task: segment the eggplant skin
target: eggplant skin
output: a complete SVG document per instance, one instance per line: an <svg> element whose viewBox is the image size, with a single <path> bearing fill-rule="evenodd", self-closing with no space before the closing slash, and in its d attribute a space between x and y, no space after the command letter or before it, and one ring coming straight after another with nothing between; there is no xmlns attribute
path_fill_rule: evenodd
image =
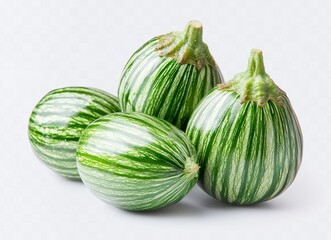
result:
<svg viewBox="0 0 331 240"><path fill-rule="evenodd" d="M249 205L269 200L277 196L289 187L297 173L302 161L303 142L301 130L296 116L286 95L282 96L283 107L269 100L264 107L258 107L257 103L251 101L240 104L240 97L235 91L226 91L215 88L209 95L202 100L190 119L186 133L197 150L198 159L201 166L199 184L205 192L217 199L236 205Z"/></svg>
<svg viewBox="0 0 331 240"><path fill-rule="evenodd" d="M180 201L191 189L196 184L198 177L198 168L195 149L183 132L164 120L141 113L116 113L100 118L87 127L79 142L77 150L77 166L81 177L86 186L100 199L119 208L132 211L148 211L164 207Z"/></svg>
<svg viewBox="0 0 331 240"><path fill-rule="evenodd" d="M196 66L189 64L181 64L173 58L169 57L160 57L159 54L155 49L159 41L158 37L151 40L138 49L129 60L124 69L122 74L118 93L120 105L123 112L141 112L164 119L181 129L185 130L189 118L201 99L214 87L218 84L224 81L217 66L206 65L200 71Z"/></svg>
<svg viewBox="0 0 331 240"><path fill-rule="evenodd" d="M39 159L51 169L64 177L75 180L80 180L76 165L76 151L78 142L81 135L87 126L92 122L100 117L111 113L120 111L119 104L117 98L110 94L99 89L82 87L68 87L57 89L50 92L43 97L33 110L29 120L28 133L30 142L34 152Z"/></svg>

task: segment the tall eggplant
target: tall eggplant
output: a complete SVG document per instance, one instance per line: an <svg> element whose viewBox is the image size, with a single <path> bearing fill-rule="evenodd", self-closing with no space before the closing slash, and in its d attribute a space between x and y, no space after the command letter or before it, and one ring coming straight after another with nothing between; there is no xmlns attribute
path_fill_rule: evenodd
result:
<svg viewBox="0 0 331 240"><path fill-rule="evenodd" d="M196 21L190 21L183 32L174 32L156 37L146 43L135 52L129 60L124 69L122 74L118 93L121 109L125 112L132 112L137 111L162 118L170 122L183 130L185 129L190 116L201 99L214 87L223 81L219 69L202 38L202 26L200 22Z"/></svg>
<svg viewBox="0 0 331 240"><path fill-rule="evenodd" d="M232 204L247 205L262 202L274 198L284 191L293 181L301 164L303 147L301 128L286 93L278 87L265 71L261 50L253 49L250 56L247 71L238 74L229 82L218 86L207 96L203 99L193 114L188 124L187 133L191 141L196 146L199 162L201 166L199 184L206 192L215 198Z"/></svg>
<svg viewBox="0 0 331 240"><path fill-rule="evenodd" d="M43 97L33 110L29 122L29 138L33 149L38 158L52 170L65 177L80 180L76 165L76 150L79 138L87 126L92 122L100 117L111 113L120 111L119 105L117 99L110 94L98 89L81 87L68 87L57 89L50 92Z"/></svg>

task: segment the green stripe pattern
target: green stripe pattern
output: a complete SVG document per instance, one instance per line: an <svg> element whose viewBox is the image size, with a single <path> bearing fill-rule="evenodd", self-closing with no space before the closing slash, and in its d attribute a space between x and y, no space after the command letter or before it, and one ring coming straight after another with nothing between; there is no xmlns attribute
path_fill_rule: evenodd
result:
<svg viewBox="0 0 331 240"><path fill-rule="evenodd" d="M282 96L284 105L280 106L269 100L264 107L259 108L255 102L247 102L241 105L239 95L233 91L226 91L215 88L208 96L204 98L192 116L188 125L187 134L197 151L199 162L201 166L199 184L206 192L215 198L232 204L247 205L262 202L274 198L285 190L293 181L300 166L302 157L302 135L297 118L286 95Z"/></svg>
<svg viewBox="0 0 331 240"><path fill-rule="evenodd" d="M79 141L77 152L77 166L81 177L86 186L99 198L120 208L133 211L143 211L157 209L180 201L190 190L197 181L198 177L198 168L195 149L183 132L164 120L141 113L115 113L101 118L89 125Z"/></svg>
<svg viewBox="0 0 331 240"><path fill-rule="evenodd" d="M100 117L111 113L120 111L118 100L110 94L100 90L92 88L76 87L68 87L55 90L50 92L37 104L32 113L29 122L29 138L33 149L38 158L50 168L62 176L72 179L80 179L76 165L76 152L78 141L82 133L89 124Z"/></svg>
<svg viewBox="0 0 331 240"><path fill-rule="evenodd" d="M175 59L168 57L160 57L158 51L154 50L159 41L157 36L148 42L135 52L126 65L122 74L118 93L121 109L125 112L141 112L164 119L184 130L191 115L201 99L214 87L223 81L219 71L210 65L206 65L200 70L196 67L190 64L180 64Z"/></svg>

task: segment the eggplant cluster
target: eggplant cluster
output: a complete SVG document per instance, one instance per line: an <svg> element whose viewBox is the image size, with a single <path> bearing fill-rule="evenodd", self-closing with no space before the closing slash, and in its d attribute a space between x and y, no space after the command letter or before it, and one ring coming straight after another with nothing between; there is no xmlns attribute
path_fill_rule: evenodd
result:
<svg viewBox="0 0 331 240"><path fill-rule="evenodd" d="M286 93L278 87L266 72L261 51L257 49L252 50L249 58L247 70L236 75L231 80L224 82L221 72L202 37L203 32L201 22L191 20L182 32L173 32L155 37L147 42L132 55L123 69L118 90L118 98L100 89L81 87L67 87L54 90L41 99L32 112L29 122L29 137L34 153L44 164L57 173L69 179L80 180L99 198L120 208L133 211L144 211L158 209L178 202L188 193L197 182L204 191L215 198L232 204L249 205L269 200L279 195L293 182L301 163L303 146L300 126Z"/></svg>

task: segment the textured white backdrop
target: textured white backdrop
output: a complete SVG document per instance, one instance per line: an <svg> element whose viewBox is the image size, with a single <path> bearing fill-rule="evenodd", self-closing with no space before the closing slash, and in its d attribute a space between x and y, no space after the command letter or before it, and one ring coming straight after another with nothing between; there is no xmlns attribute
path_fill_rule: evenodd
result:
<svg viewBox="0 0 331 240"><path fill-rule="evenodd" d="M247 1L181 1L177 0L157 1L85 1L81 0L31 1L0 0L0 162L0 239L123 239L131 235L131 239L208 239L306 239L330 239L331 155L330 137L331 103L331 1L305 1L280 0L276 1L251 0ZM217 202L205 194L197 187L180 203L156 212L139 214L119 210L100 201L92 195L82 183L69 181L57 176L41 164L32 153L27 136L27 127L29 115L35 104L49 91L55 88L67 86L93 86L116 94L121 70L128 59L137 48L153 36L184 28L187 22L193 19L200 20L204 26L204 38L227 80L236 73L245 70L250 49L254 47L263 49L267 73L288 93L301 124L304 138L304 160L294 184L281 196L269 202L250 207L231 207Z"/></svg>

